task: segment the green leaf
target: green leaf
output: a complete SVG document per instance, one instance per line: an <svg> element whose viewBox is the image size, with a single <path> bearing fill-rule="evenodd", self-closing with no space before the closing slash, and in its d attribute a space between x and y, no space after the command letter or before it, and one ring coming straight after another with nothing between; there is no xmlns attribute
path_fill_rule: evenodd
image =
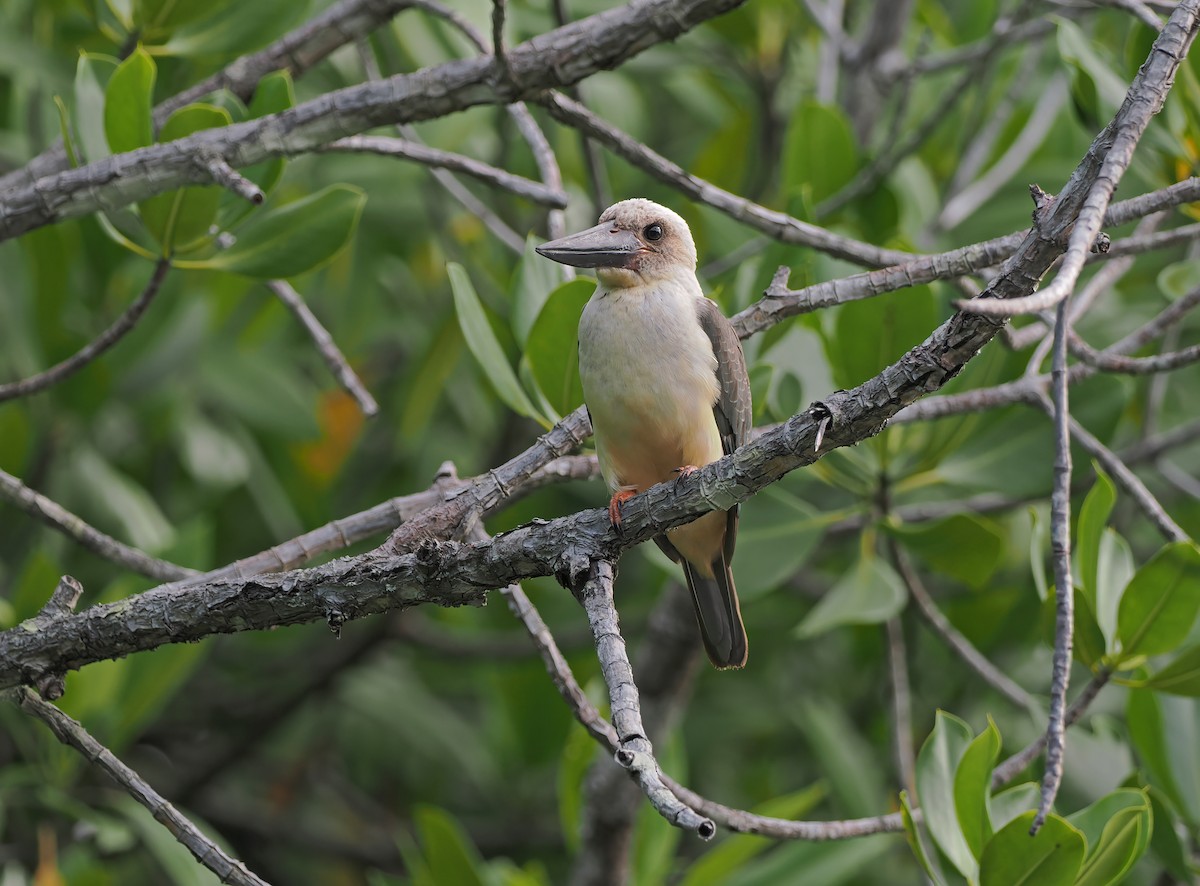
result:
<svg viewBox="0 0 1200 886"><path fill-rule="evenodd" d="M799 702L795 708L793 719L804 734L837 802L852 817L865 817L880 806L888 794L880 758L860 732L843 707L826 698L809 698Z"/></svg>
<svg viewBox="0 0 1200 886"><path fill-rule="evenodd" d="M578 368L577 332L580 316L595 288L594 282L587 279L579 279L561 285L551 294L527 333L525 353L538 386L558 417L565 416L584 401Z"/></svg>
<svg viewBox="0 0 1200 886"><path fill-rule="evenodd" d="M1104 635L1098 624L1090 597L1077 591L1074 612L1074 657L1091 669L1105 656L1107 649ZM1053 647L1054 639L1056 601L1051 597L1045 604L1046 644Z"/></svg>
<svg viewBox="0 0 1200 886"><path fill-rule="evenodd" d="M935 326L936 311L932 290L927 286L917 286L876 299L853 301L836 308L835 333L832 340L827 341L826 356L834 371L835 383L849 389L876 375L911 348L924 340Z"/></svg>
<svg viewBox="0 0 1200 886"><path fill-rule="evenodd" d="M934 841L946 856L968 880L973 880L978 869L978 863L962 830L955 809L955 781L960 762L972 742L971 731L965 722L939 709L936 715L934 728L919 752L916 767L917 791L927 827Z"/></svg>
<svg viewBox="0 0 1200 886"><path fill-rule="evenodd" d="M1102 833L1106 826L1117 813L1123 810L1148 808L1148 797L1144 790L1132 788L1120 788L1103 796L1085 808L1067 817L1069 822L1083 833L1089 849L1088 858L1094 855L1101 843Z"/></svg>
<svg viewBox="0 0 1200 886"><path fill-rule="evenodd" d="M1111 654L1117 651L1117 630L1119 606L1124 592L1135 573L1132 551L1127 541L1109 526L1101 536L1098 557L1098 569L1096 577L1095 619L1105 641L1105 651Z"/></svg>
<svg viewBox="0 0 1200 886"><path fill-rule="evenodd" d="M1185 640L1200 608L1200 552L1192 541L1167 544L1146 564L1137 571L1121 598L1118 614L1118 635L1124 656L1162 654L1173 650Z"/></svg>
<svg viewBox="0 0 1200 886"><path fill-rule="evenodd" d="M186 249L197 241L207 240L209 228L215 220L222 193L220 186L186 187L155 196L139 204L139 211L145 225L167 254ZM179 109L169 117L159 134L159 143L165 143L180 139L202 130L227 126L233 121L227 111L210 105L194 104Z"/></svg>
<svg viewBox="0 0 1200 886"><path fill-rule="evenodd" d="M1115 72L1120 68L1116 61L1103 58L1097 51L1095 41L1073 22L1063 18L1057 18L1057 42L1059 54L1078 72L1081 79L1085 78L1090 84L1090 99L1092 103L1088 109L1096 118L1107 117L1124 101L1127 85Z"/></svg>
<svg viewBox="0 0 1200 886"><path fill-rule="evenodd" d="M104 114L104 128L109 149L114 153L122 153L153 144L154 132L152 113L152 98L156 74L154 60L140 46L114 70L105 91Z"/></svg>
<svg viewBox="0 0 1200 886"><path fill-rule="evenodd" d="M575 722L569 731L560 755L556 781L559 819L565 844L572 854L578 851L581 839L580 829L582 822L584 780L599 751L599 746L586 729Z"/></svg>
<svg viewBox="0 0 1200 886"><path fill-rule="evenodd" d="M60 132L69 165L73 169L81 165L81 159L75 148L75 140L71 128L69 111L61 96L55 95L53 99L58 113Z"/></svg>
<svg viewBox="0 0 1200 886"><path fill-rule="evenodd" d="M1096 847L1088 856L1075 882L1075 886L1109 886L1121 883L1125 875L1148 846L1151 827L1151 812L1148 801L1143 798L1143 806L1121 809L1106 824Z"/></svg>
<svg viewBox="0 0 1200 886"><path fill-rule="evenodd" d="M1169 873L1175 877L1177 882L1185 882L1193 876L1177 826L1179 825L1178 816L1168 799L1157 788L1151 787L1148 790L1152 813L1151 820L1153 825L1150 843L1155 855L1163 864Z"/></svg>
<svg viewBox="0 0 1200 886"><path fill-rule="evenodd" d="M1140 684L1154 690L1182 696L1200 697L1200 644L1187 647L1171 662Z"/></svg>
<svg viewBox="0 0 1200 886"><path fill-rule="evenodd" d="M930 523L887 525L887 531L903 541L905 548L924 560L936 573L953 577L978 590L985 588L998 566L1004 553L1006 538L1004 531L994 521L971 514L961 514ZM970 556L962 555L969 550Z"/></svg>
<svg viewBox="0 0 1200 886"><path fill-rule="evenodd" d="M367 196L361 189L350 185L338 184L284 206L259 213L239 232L237 241L229 248L203 260L187 262L184 267L221 270L262 279L292 278L329 261L349 243L356 229Z"/></svg>
<svg viewBox="0 0 1200 886"><path fill-rule="evenodd" d="M425 864L434 884L455 883L464 886L485 886L486 881L483 873L483 862L462 826L446 811L433 806L419 805L414 812L414 824L418 835Z"/></svg>
<svg viewBox="0 0 1200 886"><path fill-rule="evenodd" d="M1116 500L1116 490L1111 480L1097 467L1095 484L1086 497L1081 508L1077 528L1077 558L1081 590L1090 596L1094 609L1097 595L1097 579L1101 538Z"/></svg>
<svg viewBox="0 0 1200 886"><path fill-rule="evenodd" d="M766 488L741 508L736 565L737 587L742 600L749 600L775 588L797 571L808 558L823 536L828 525L836 520L835 515L821 513L789 489L786 481Z"/></svg>
<svg viewBox="0 0 1200 886"><path fill-rule="evenodd" d="M919 830L914 819L907 791L903 789L899 795L902 819L906 840L918 862L934 886L943 886L945 880L933 869Z"/></svg>
<svg viewBox="0 0 1200 886"><path fill-rule="evenodd" d="M901 579L887 563L871 553L863 553L853 569L847 572L808 614L794 632L797 637L810 638L838 626L850 624L870 624L886 621L902 609L906 598L906 591Z"/></svg>
<svg viewBox="0 0 1200 886"><path fill-rule="evenodd" d="M1152 785L1162 791L1193 827L1200 822L1200 736L1196 736L1200 729L1200 704L1190 699L1159 695L1149 689L1131 689L1128 695L1126 722L1140 765Z"/></svg>
<svg viewBox="0 0 1200 886"><path fill-rule="evenodd" d="M776 845L776 841L766 837L745 834L729 836L705 853L690 867L679 886L719 886L730 882L749 861ZM771 799L751 810L755 814L770 817L797 819L809 814L826 796L828 790L819 782L802 790Z"/></svg>
<svg viewBox="0 0 1200 886"><path fill-rule="evenodd" d="M103 516L108 526L120 526L119 537L146 551L157 552L170 543L174 535L174 529L149 492L134 479L116 468L92 448L84 446L77 453L73 464L76 487L87 498L91 510Z"/></svg>
<svg viewBox="0 0 1200 886"><path fill-rule="evenodd" d="M81 53L77 64L73 100L75 130L84 162L95 162L111 154L105 132L105 90L118 64L117 59L109 56L86 53Z"/></svg>
<svg viewBox="0 0 1200 886"><path fill-rule="evenodd" d="M858 149L850 124L841 110L835 107L823 105L810 100L801 102L792 112L785 137L783 182L787 193L804 192L811 203L819 203L839 190L852 179L859 167Z"/></svg>
<svg viewBox="0 0 1200 886"><path fill-rule="evenodd" d="M255 2L236 2L225 8L217 8L207 17L179 29L159 49L163 54L187 56L234 56L266 44L285 31L305 13L307 5L289 0L255 0Z"/></svg>
<svg viewBox="0 0 1200 886"><path fill-rule="evenodd" d="M989 805L989 817L993 829L1001 829L1020 814L1037 806L1040 798L1040 785L1034 782L1025 782L1008 788L992 796Z"/></svg>
<svg viewBox="0 0 1200 886"><path fill-rule="evenodd" d="M1036 508L1031 507L1027 510L1031 521L1031 526L1029 547L1030 562L1036 590L1041 601L1047 601L1049 594L1049 588L1046 575L1045 560L1048 542L1049 523L1045 520L1041 519Z"/></svg>
<svg viewBox="0 0 1200 886"><path fill-rule="evenodd" d="M980 864L979 886L1071 886L1079 872L1086 850L1086 842L1081 832L1057 815L1050 815L1036 835L1032 837L1028 833L1036 814L1032 810L1017 817L995 834L985 847Z"/></svg>
<svg viewBox="0 0 1200 886"><path fill-rule="evenodd" d="M532 234L527 237L523 257L514 274L511 290L512 313L511 318L512 331L518 343L525 346L536 319L540 318L552 293L559 293L572 283L563 283L559 265L537 254L534 249L541 241ZM589 294L595 287L595 282L589 278L580 278L577 282L590 284Z"/></svg>
<svg viewBox="0 0 1200 886"><path fill-rule="evenodd" d="M1173 300L1181 299L1194 289L1200 285L1200 260L1190 259L1171 264L1161 270L1156 279L1157 288Z"/></svg>
<svg viewBox="0 0 1200 886"><path fill-rule="evenodd" d="M469 348L484 371L493 388L504 403L519 414L533 418L537 413L513 371L484 313L484 309L465 269L456 263L448 263L447 268L459 323Z"/></svg>
<svg viewBox="0 0 1200 886"><path fill-rule="evenodd" d="M993 833L988 811L991 777L1001 746L1001 738L995 724L989 715L988 727L975 738L965 751L955 773L954 784L954 806L962 833L975 858L980 858L984 847Z"/></svg>

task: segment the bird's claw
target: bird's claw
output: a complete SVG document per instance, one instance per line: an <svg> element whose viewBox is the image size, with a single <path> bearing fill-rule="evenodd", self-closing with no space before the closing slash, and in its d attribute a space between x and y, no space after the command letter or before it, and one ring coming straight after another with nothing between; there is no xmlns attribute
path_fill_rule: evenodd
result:
<svg viewBox="0 0 1200 886"><path fill-rule="evenodd" d="M636 490L623 488L616 491L611 497L608 509L611 524L615 527L621 527L621 519L620 506L626 501L636 495Z"/></svg>
<svg viewBox="0 0 1200 886"><path fill-rule="evenodd" d="M687 464L674 469L673 472L678 475L676 478L675 482L676 486L680 480L697 472L699 469L696 465Z"/></svg>

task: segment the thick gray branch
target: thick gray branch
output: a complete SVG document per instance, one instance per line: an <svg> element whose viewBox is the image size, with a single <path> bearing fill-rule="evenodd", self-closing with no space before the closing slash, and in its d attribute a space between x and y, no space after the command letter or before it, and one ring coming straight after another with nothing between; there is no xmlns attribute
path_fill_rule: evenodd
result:
<svg viewBox="0 0 1200 886"><path fill-rule="evenodd" d="M598 71L613 68L655 44L676 38L702 22L740 5L745 0L635 0L628 4L564 26L511 48L506 55L508 78L498 79L502 72L492 57L452 61L413 73L333 91L278 114L196 134L180 140L109 157L75 170L63 171L17 187L0 196L0 241L44 225L101 210L112 210L183 185L209 182L208 174L193 161L196 154L216 154L238 169L271 157L300 154L336 139L387 124L412 122L439 117L477 105L512 102L537 95L546 88L573 84Z"/></svg>

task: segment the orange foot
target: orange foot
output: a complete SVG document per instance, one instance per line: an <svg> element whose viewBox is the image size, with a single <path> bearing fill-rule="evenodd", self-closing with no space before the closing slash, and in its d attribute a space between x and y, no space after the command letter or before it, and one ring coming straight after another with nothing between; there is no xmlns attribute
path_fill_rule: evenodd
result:
<svg viewBox="0 0 1200 886"><path fill-rule="evenodd" d="M697 466L689 464L687 465L683 465L673 470L678 476L676 482L680 479L692 475L700 469Z"/></svg>
<svg viewBox="0 0 1200 886"><path fill-rule="evenodd" d="M620 527L621 521L620 506L626 501L636 495L636 489L629 487L622 487L612 495L608 509L610 520L613 526Z"/></svg>

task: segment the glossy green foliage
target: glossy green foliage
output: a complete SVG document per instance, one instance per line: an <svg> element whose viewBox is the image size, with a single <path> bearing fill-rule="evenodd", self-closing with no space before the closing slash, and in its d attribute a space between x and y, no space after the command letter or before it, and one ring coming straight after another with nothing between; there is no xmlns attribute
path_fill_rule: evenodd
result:
<svg viewBox="0 0 1200 886"><path fill-rule="evenodd" d="M724 831L702 845L635 800L628 837L630 882L780 886L1056 883L1146 886L1194 880L1200 825L1200 608L1195 548L1164 542L1122 483L1076 446L1071 506L1076 619L1071 699L1100 671L1110 680L1068 737L1065 779L1049 823L1030 839L1042 760L993 788L994 768L1037 737L1045 721L1053 605L1048 499L1053 465L1052 425L1039 410L1017 403L914 422L899 417L860 445L831 451L745 502L733 566L752 648L746 670L721 674L685 658L655 667L694 631L686 599L674 633L659 635L680 571L649 544L621 558L616 602L663 771L709 798L767 816L825 821L899 813L905 831L837 842L788 842ZM138 325L100 358L36 396L0 401L0 468L116 539L184 569L209 570L270 549L290 558L299 533L328 525L349 532L361 512L411 515L395 498L427 489L447 461L462 478L482 474L518 454L583 401L576 364L577 321L594 285L534 253L550 235L545 208L465 176L460 181L509 228L503 240L416 164L375 155L301 152L235 168L266 194L261 206L203 180L0 242L0 385L47 369L89 344L139 297L160 254L175 263ZM613 759L579 726L501 596L482 608L413 610L345 623L336 641L324 623L176 643L70 672L60 706L269 882L534 886L570 882L595 822L594 778ZM892 77L863 79L847 54L832 80L816 3L755 0L577 85L588 108L695 176L763 206L875 245L919 253L959 249L1029 225L1028 183L1059 191L1146 57L1155 34L1113 4L1031 5L1031 33L979 54L1015 4L991 0L918 0L887 58ZM72 168L129 152L207 143L232 123L278 136L298 105L341 102L365 80L363 52L389 77L476 55L450 23L418 4L343 46L342 23L316 29L316 42L279 54L253 88L235 79L165 115L152 109L334 7L332 0L6 0L0 4L0 175L16 169L63 135ZM0 703L0 880L9 885L213 882L147 812L29 717ZM770 425L876 376L953 315L960 289L939 281L792 317L745 341L757 425ZM593 225L605 201L645 195L682 213L696 238L701 287L732 317L758 301L781 265L793 290L869 270L762 232L681 193L597 145L599 182L578 133L530 104L561 170L569 231ZM1188 442L1139 461L1138 447L1200 415L1200 373L1189 365L1159 381L1100 372L1071 385L1072 415L1137 473L1189 536L1200 534L1200 505L1168 477L1200 476L1200 454ZM159 583L97 555L0 497L0 629L35 615L63 573L83 582L82 607L129 598ZM1073 327L1097 348L1118 340L1200 285L1200 264L1181 245L1142 255ZM1200 171L1200 56L1194 50L1119 186L1122 200ZM417 123L426 143L538 179L538 162L505 108L485 106ZM591 639L577 602L550 577L524 585L593 705L609 707ZM603 505L609 493L593 478L544 484L481 518L489 534ZM895 555L904 557L952 628L1033 696L1036 713L992 690L919 616ZM305 327L262 283L284 277L293 285L381 406L369 421L334 379ZM954 396L1021 380L1033 353L993 341L944 390ZM906 662L916 784L896 764L895 656ZM558 27L553 3L506 3L507 46ZM942 211L994 169L1007 177L983 203L951 224ZM854 46L889 5L846 0L844 25ZM1191 316L1135 355L1195 345L1200 328ZM391 136L407 79L372 87L394 102L370 133ZM454 0L450 8L490 38L491 2ZM1059 77L1064 95L1033 146L1026 130ZM1171 210L1158 224L1168 232L1200 217L1196 205ZM362 552L387 537L380 521L372 535L321 557ZM570 23L617 5L590 0L566 10ZM1133 225L1105 229L1119 243Z"/></svg>

